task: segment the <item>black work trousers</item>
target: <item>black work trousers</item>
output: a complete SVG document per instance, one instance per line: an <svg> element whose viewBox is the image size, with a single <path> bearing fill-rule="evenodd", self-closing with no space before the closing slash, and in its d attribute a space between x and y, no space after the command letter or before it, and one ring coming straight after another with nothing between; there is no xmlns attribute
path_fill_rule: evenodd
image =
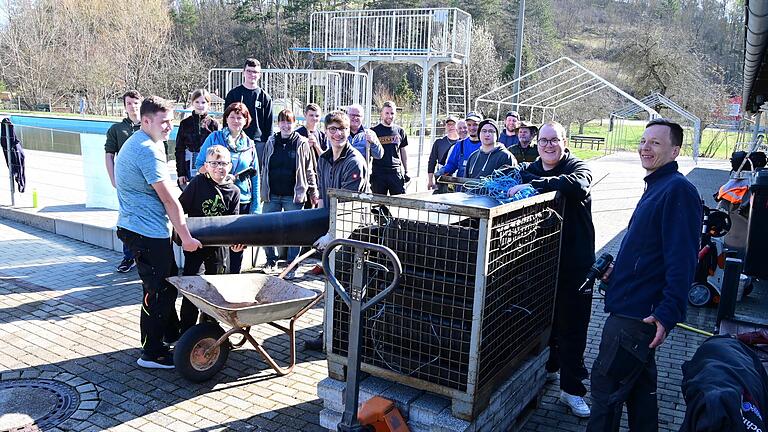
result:
<svg viewBox="0 0 768 432"><path fill-rule="evenodd" d="M145 355L154 358L168 354L168 348L164 346L163 340L170 342L178 339L179 329L179 321L175 309L175 302L178 292L176 288L165 279L171 276L177 276L178 270L175 261L170 238L154 238L146 237L132 231L118 227L117 236L131 251L136 261L137 270L143 286L143 293L140 322L141 345Z"/></svg>
<svg viewBox="0 0 768 432"><path fill-rule="evenodd" d="M552 332L549 341L550 355L546 365L547 372L553 372L560 371L560 388L567 393L578 396L585 396L587 391L582 381L588 377L588 372L584 364L583 356L586 346L588 327L590 321L592 297L591 293L586 295L577 292L586 277L587 270L579 271L566 270L559 273L557 291Z"/></svg>
<svg viewBox="0 0 768 432"><path fill-rule="evenodd" d="M370 179L371 181L371 189L373 193L385 195L396 195L405 193L405 183L404 178L398 171L388 171L386 172L377 172L372 174Z"/></svg>
<svg viewBox="0 0 768 432"><path fill-rule="evenodd" d="M604 325L598 356L593 366L591 377L592 410L587 429L591 432L618 432L622 413L623 404L627 404L629 430L634 432L658 431L658 411L656 394L657 384L657 375L655 357L655 350L648 347L655 335L656 325L643 323L640 319L610 315Z"/></svg>
<svg viewBox="0 0 768 432"><path fill-rule="evenodd" d="M185 259L183 273L184 276L189 276L198 275L200 271L201 265L204 265L204 274L208 275L223 274L225 270L224 260L226 251L224 247L205 247L192 252L184 252ZM185 297L183 297L180 312L181 334L197 323L199 312L198 308L190 301Z"/></svg>

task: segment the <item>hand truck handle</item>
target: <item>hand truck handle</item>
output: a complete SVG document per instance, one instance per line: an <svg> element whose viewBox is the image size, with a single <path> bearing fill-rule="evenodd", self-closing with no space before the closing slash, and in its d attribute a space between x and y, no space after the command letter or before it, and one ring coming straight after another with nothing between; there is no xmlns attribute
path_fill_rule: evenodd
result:
<svg viewBox="0 0 768 432"><path fill-rule="evenodd" d="M365 264L371 264L379 269L382 267L380 264L369 262L365 259L365 251L371 251L378 252L384 255L393 265L394 276L392 282L382 291L361 306L361 311L365 311L379 302L398 286L402 270L401 262L395 253L389 247L356 240L344 239L335 239L328 243L323 253L322 260L323 269L326 269L326 274L328 281L344 302L349 306L353 299L330 270L329 261L330 252L335 249L341 246L347 246L353 249L355 259L354 266L361 266L360 271ZM362 279L360 279L361 286L357 288L362 288ZM353 286L355 283L355 278L353 275ZM354 300L362 302L362 298Z"/></svg>

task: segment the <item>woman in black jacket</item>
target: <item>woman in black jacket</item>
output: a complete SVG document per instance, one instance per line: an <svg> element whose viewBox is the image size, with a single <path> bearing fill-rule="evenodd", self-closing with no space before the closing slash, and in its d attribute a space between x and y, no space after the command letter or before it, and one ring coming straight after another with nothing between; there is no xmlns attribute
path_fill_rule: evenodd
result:
<svg viewBox="0 0 768 432"><path fill-rule="evenodd" d="M176 140L175 151L178 181L179 187L184 187L195 174L193 167L199 151L203 143L210 133L219 129L219 124L208 113L211 101L211 94L206 89L197 89L192 94L192 114L180 122Z"/></svg>

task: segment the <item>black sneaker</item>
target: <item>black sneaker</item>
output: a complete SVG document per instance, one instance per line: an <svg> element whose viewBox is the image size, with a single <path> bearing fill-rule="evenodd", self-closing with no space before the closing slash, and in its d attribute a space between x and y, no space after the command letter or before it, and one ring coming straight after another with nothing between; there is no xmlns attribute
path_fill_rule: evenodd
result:
<svg viewBox="0 0 768 432"><path fill-rule="evenodd" d="M152 369L174 369L173 357L169 354L164 355L156 357L150 357L144 354L137 360L137 363L140 367Z"/></svg>
<svg viewBox="0 0 768 432"><path fill-rule="evenodd" d="M322 352L323 348L323 332L320 332L316 338L311 339L304 342L304 350L314 351L318 352Z"/></svg>
<svg viewBox="0 0 768 432"><path fill-rule="evenodd" d="M135 267L135 260L133 259L123 259L119 265L118 265L116 270L121 273L125 273L129 271L134 267Z"/></svg>
<svg viewBox="0 0 768 432"><path fill-rule="evenodd" d="M276 261L272 260L267 260L263 268L266 271L272 271L276 270L277 265Z"/></svg>

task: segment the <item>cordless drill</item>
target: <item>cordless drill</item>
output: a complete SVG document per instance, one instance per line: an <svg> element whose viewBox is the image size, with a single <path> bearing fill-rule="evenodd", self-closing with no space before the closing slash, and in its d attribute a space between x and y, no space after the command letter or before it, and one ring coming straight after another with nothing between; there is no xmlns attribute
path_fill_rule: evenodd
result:
<svg viewBox="0 0 768 432"><path fill-rule="evenodd" d="M586 295L591 293L595 280L602 277L606 272L615 258L610 253L604 253L597 259L588 272L585 282L580 286L579 291L582 294Z"/></svg>

